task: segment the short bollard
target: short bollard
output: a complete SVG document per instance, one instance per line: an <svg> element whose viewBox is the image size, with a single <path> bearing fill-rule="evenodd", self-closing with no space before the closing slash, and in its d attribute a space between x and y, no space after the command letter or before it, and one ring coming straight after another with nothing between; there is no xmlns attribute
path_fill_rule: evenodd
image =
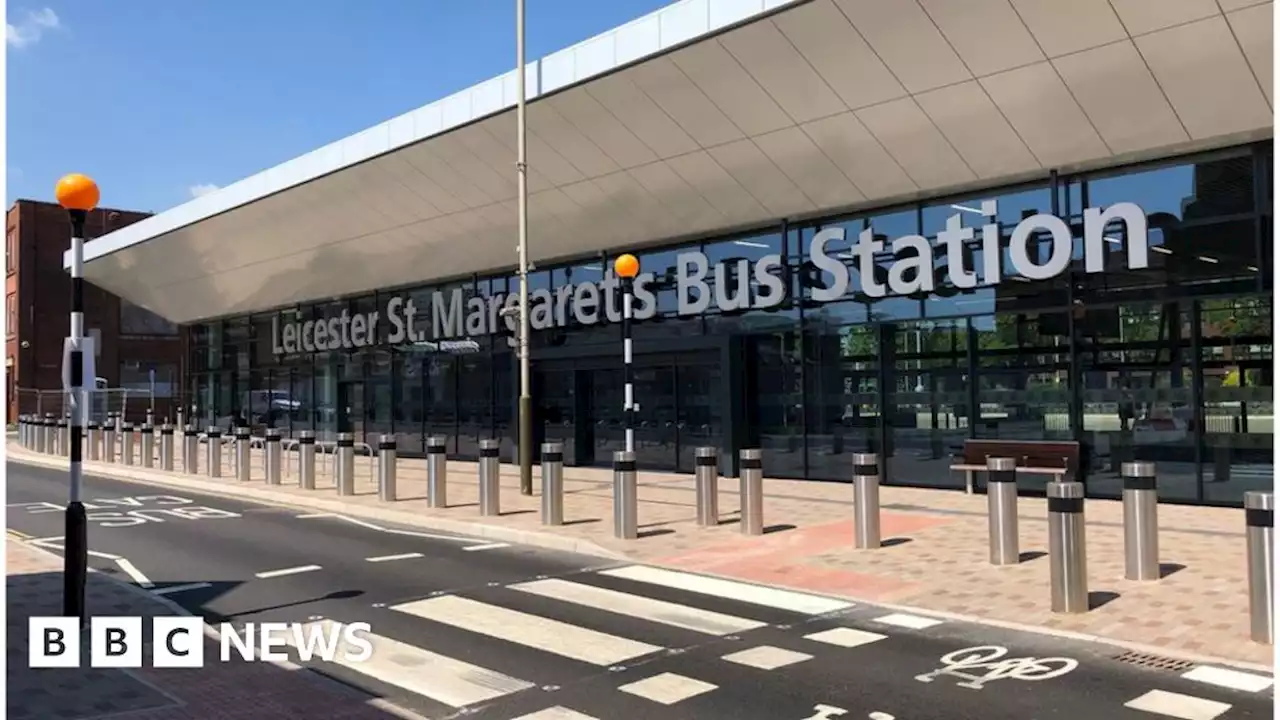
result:
<svg viewBox="0 0 1280 720"><path fill-rule="evenodd" d="M298 436L298 457L299 488L307 490L314 490L316 485L316 438L313 430L301 430Z"/></svg>
<svg viewBox="0 0 1280 720"><path fill-rule="evenodd" d="M623 451L615 451L613 461L613 509L614 537L620 539L636 539L638 535L638 507L635 452Z"/></svg>
<svg viewBox="0 0 1280 720"><path fill-rule="evenodd" d="M51 453L61 455L64 439L64 425L61 419L54 420L53 431L53 435Z"/></svg>
<svg viewBox="0 0 1280 720"><path fill-rule="evenodd" d="M251 432L249 427L238 427L234 429L235 442L234 449L237 480L241 482L249 482L251 478Z"/></svg>
<svg viewBox="0 0 1280 720"><path fill-rule="evenodd" d="M442 436L429 436L426 443L427 465L427 492L428 506L432 508L447 508L447 445L446 438Z"/></svg>
<svg viewBox="0 0 1280 720"><path fill-rule="evenodd" d="M21 414L18 419L19 429L19 443L21 447L28 448L27 429L27 422L25 414Z"/></svg>
<svg viewBox="0 0 1280 720"><path fill-rule="evenodd" d="M116 463L116 446L118 435L115 423L115 419L111 418L105 426L103 432L103 458L106 463Z"/></svg>
<svg viewBox="0 0 1280 720"><path fill-rule="evenodd" d="M281 430L275 428L267 428L265 431L264 448L266 480L267 484L277 486L281 484L282 470L281 464L282 458L281 454L282 446Z"/></svg>
<svg viewBox="0 0 1280 720"><path fill-rule="evenodd" d="M90 421L87 426L88 430L86 443L88 447L88 451L87 456L90 461L96 461L100 459L102 430L98 422L94 421Z"/></svg>
<svg viewBox="0 0 1280 720"><path fill-rule="evenodd" d="M1057 613L1082 613L1088 611L1087 567L1083 485L1078 482L1049 482L1046 487L1048 502L1049 544L1051 573L1051 610Z"/></svg>
<svg viewBox="0 0 1280 720"><path fill-rule="evenodd" d="M354 434L346 432L338 434L336 444L336 475L337 495L342 496L349 496L354 495Z"/></svg>
<svg viewBox="0 0 1280 720"><path fill-rule="evenodd" d="M394 502L398 499L397 488L397 443L395 435L385 434L379 436L378 449L378 477L379 499L385 502Z"/></svg>
<svg viewBox="0 0 1280 720"><path fill-rule="evenodd" d="M1018 490L1016 474L1016 459L1008 457L987 457L987 494L989 542L989 564L1000 566L1013 565L1020 563L1020 553L1018 515Z"/></svg>
<svg viewBox="0 0 1280 720"><path fill-rule="evenodd" d="M762 450L755 448L741 450L740 459L740 530L743 535L763 535L763 501Z"/></svg>
<svg viewBox="0 0 1280 720"><path fill-rule="evenodd" d="M187 424L184 429L183 448L183 464L184 472L191 474L197 474L199 465L198 459L199 441L198 432L195 425Z"/></svg>
<svg viewBox="0 0 1280 720"><path fill-rule="evenodd" d="M496 516L500 514L499 455L499 441L492 439L480 439L478 476L479 482L479 497L480 515L485 516Z"/></svg>
<svg viewBox="0 0 1280 720"><path fill-rule="evenodd" d="M140 432L140 455L142 467L150 469L154 467L155 437L155 430L153 424L147 423L142 426Z"/></svg>
<svg viewBox="0 0 1280 720"><path fill-rule="evenodd" d="M181 428L185 428L187 425L185 416L185 412L181 409L176 410L176 418L175 427Z"/></svg>
<svg viewBox="0 0 1280 720"><path fill-rule="evenodd" d="M209 477L221 478L222 462L222 430L216 426L208 426L206 433L206 472Z"/></svg>
<svg viewBox="0 0 1280 720"><path fill-rule="evenodd" d="M879 549L882 545L881 532L879 491L881 475L878 456L873 453L856 453L852 455L854 496L854 520L855 548L860 549Z"/></svg>
<svg viewBox="0 0 1280 720"><path fill-rule="evenodd" d="M135 451L135 442L136 438L133 426L129 423L124 423L121 430L122 436L122 461L124 465L129 466L134 465Z"/></svg>
<svg viewBox="0 0 1280 720"><path fill-rule="evenodd" d="M175 427L167 423L161 427L160 434L160 455L161 469L167 472L171 472L174 470L175 456Z"/></svg>
<svg viewBox="0 0 1280 720"><path fill-rule="evenodd" d="M1137 581L1152 581L1160 579L1158 539L1158 512L1156 470L1154 462L1124 462L1121 466L1123 481L1123 507L1124 529L1125 579Z"/></svg>
<svg viewBox="0 0 1280 720"><path fill-rule="evenodd" d="M1274 496L1272 492L1251 491L1244 493L1244 504L1246 519L1246 533L1251 639L1255 642L1270 645L1274 643L1274 575L1273 550Z"/></svg>
<svg viewBox="0 0 1280 720"><path fill-rule="evenodd" d="M695 451L695 479L697 524L702 527L715 527L719 525L718 495L719 474L718 469L718 449L714 447L697 447Z"/></svg>
<svg viewBox="0 0 1280 720"><path fill-rule="evenodd" d="M541 506L542 524L551 526L562 525L564 521L563 510L564 503L563 470L563 444L558 442L542 443L541 456L542 488Z"/></svg>

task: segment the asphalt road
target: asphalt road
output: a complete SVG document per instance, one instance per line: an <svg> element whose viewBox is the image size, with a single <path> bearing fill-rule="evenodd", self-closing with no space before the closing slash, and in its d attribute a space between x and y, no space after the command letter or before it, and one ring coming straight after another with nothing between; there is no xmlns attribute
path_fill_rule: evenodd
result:
<svg viewBox="0 0 1280 720"><path fill-rule="evenodd" d="M1009 631L654 568L331 516L312 516L293 510L91 476L85 480L93 567L143 585L213 622L369 622L374 653L366 662L303 663L430 718L475 717L497 720L738 719L996 720L1180 718L1202 720L1273 717L1273 691L1266 679L1219 668L1154 669L1116 660L1116 648ZM60 548L66 474L9 463L7 525L53 550Z"/></svg>

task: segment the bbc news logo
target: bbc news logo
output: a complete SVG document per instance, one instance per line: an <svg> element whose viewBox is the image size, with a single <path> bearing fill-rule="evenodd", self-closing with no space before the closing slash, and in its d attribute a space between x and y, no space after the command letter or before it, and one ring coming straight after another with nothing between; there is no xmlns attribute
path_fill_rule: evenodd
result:
<svg viewBox="0 0 1280 720"><path fill-rule="evenodd" d="M371 631L369 623L339 623L325 620L311 623L246 623L241 628L226 622L219 627L219 661L230 662L236 654L245 661L290 661L286 648L293 647L303 662L316 658L328 662L360 663L371 659L373 647L367 636ZM89 628L89 668L143 668L143 653L147 638L141 617L102 616L91 618ZM201 617L167 616L151 618L151 668L196 668L205 666L205 623ZM81 666L82 632L80 620L74 617L30 617L29 622L29 666L33 668L75 668Z"/></svg>

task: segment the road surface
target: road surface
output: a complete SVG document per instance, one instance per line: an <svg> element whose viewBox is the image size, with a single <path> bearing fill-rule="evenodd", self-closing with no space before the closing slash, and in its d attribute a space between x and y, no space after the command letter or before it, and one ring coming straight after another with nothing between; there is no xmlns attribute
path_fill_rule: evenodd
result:
<svg viewBox="0 0 1280 720"><path fill-rule="evenodd" d="M1273 715L1272 678L1208 665L1161 670L1114 659L1122 651L1109 647L938 619L824 597L656 568L269 506L92 476L85 478L92 566L148 588L212 622L369 623L373 654L369 660L301 663L429 718L475 717L496 720L823 720L1039 720L1270 719ZM10 462L8 466L7 526L43 546L60 552L66 474Z"/></svg>

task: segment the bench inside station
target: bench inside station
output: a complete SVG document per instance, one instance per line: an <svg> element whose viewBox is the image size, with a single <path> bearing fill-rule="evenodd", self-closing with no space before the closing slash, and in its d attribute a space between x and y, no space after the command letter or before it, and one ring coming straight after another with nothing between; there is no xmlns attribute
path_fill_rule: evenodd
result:
<svg viewBox="0 0 1280 720"><path fill-rule="evenodd" d="M960 452L954 456L950 471L965 473L966 494L973 494L976 474L986 472L988 457L1006 457L1015 459L1017 474L1047 476L1056 481L1063 481L1078 477L1081 464L1081 444L1074 441L1045 441L1023 440L971 439L965 441Z"/></svg>

